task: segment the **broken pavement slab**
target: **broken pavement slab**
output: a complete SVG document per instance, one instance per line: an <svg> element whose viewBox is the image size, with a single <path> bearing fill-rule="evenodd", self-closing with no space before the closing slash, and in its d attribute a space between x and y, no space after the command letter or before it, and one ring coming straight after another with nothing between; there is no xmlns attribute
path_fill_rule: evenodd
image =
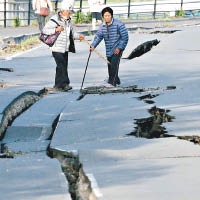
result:
<svg viewBox="0 0 200 200"><path fill-rule="evenodd" d="M24 200L30 199L33 200L69 200L71 199L70 195L68 191L68 184L64 175L61 170L60 163L56 160L48 158L46 155L37 153L35 155L33 154L23 156L19 156L13 159L1 159L0 165L1 177L1 181L0 185L1 191L1 199Z"/></svg>
<svg viewBox="0 0 200 200"><path fill-rule="evenodd" d="M23 113L13 122L13 126L18 126L33 127L51 127L54 121L58 115L62 112L65 107L72 102L75 102L78 95L76 93L70 92L55 92L47 95L42 98L38 101L31 107L27 111Z"/></svg>
<svg viewBox="0 0 200 200"><path fill-rule="evenodd" d="M25 153L36 152L46 152L46 150L50 142L48 139L51 133L51 127L18 127L12 126L7 129L4 139L0 142L0 144L4 144L4 146L8 148L11 153L12 151L15 155L19 152ZM1 150L4 151L4 149Z"/></svg>
<svg viewBox="0 0 200 200"><path fill-rule="evenodd" d="M65 144L80 143L78 142L97 140L104 138L122 137L133 130L133 118L141 116L148 116L146 109L152 107L141 102L134 98L139 94L133 93L127 93L125 94L117 94L95 95L88 95L83 99L79 101L75 101L67 104L59 121L53 137L51 143L52 148Z"/></svg>
<svg viewBox="0 0 200 200"><path fill-rule="evenodd" d="M126 199L132 200L133 196L146 200L150 199L155 200L159 200L161 195L165 199L166 192L169 191L166 200L169 198L173 200L180 199L186 200L189 196L196 200L198 199L198 189L199 179L196 178L196 174L193 170L198 168L200 164L199 160L200 154L200 147L189 142L177 139L178 138L147 139L131 137L111 138L108 137L103 139L58 146L61 149L68 152L77 150L80 161L86 174L93 174L94 180L98 186L96 189L100 192L97 194L101 194L99 199L112 199L121 200L126 193ZM165 183L166 187L162 185Z"/></svg>
<svg viewBox="0 0 200 200"><path fill-rule="evenodd" d="M199 159L193 158L168 158L164 159L155 159L135 160L115 161L112 160L104 162L97 161L92 163L88 161L84 165L83 163L86 173L92 173L98 183L99 189L102 195L102 199L106 199L110 200L114 199L119 200L123 199L125 194L126 198L132 200L133 198L147 200L160 200L160 197L165 200L172 199L172 200L181 199L186 200L191 198L194 200L198 200L199 197L198 192L199 179L197 177L197 172L200 165Z"/></svg>

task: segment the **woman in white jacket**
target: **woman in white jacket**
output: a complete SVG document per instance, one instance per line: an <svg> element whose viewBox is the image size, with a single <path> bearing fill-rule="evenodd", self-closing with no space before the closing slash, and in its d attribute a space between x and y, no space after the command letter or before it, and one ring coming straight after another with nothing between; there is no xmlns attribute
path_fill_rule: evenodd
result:
<svg viewBox="0 0 200 200"><path fill-rule="evenodd" d="M63 0L61 3L61 8L59 12L50 18L50 20L48 21L43 29L43 33L49 35L53 34L56 32L60 32L60 34L57 39L53 46L51 48L53 57L54 57L57 66L56 67L56 71L54 89L57 90L62 91L66 91L72 89L70 85L70 80L68 74L68 53L70 52L75 53L75 46L74 39L78 39L83 40L84 36L80 34L76 33L74 33L73 28L71 16L73 12L73 0Z"/></svg>
<svg viewBox="0 0 200 200"><path fill-rule="evenodd" d="M32 7L35 12L36 15L37 13L38 19L39 29L41 32L44 26L45 26L45 22L46 16L42 16L41 13L41 7L45 8L49 8L51 13L52 11L53 13L53 9L52 4L50 0L32 0Z"/></svg>

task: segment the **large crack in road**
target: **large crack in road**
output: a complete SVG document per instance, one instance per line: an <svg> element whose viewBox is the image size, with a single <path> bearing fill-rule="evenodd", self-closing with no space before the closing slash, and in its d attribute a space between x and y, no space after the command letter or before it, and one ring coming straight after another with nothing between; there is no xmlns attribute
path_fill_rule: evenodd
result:
<svg viewBox="0 0 200 200"><path fill-rule="evenodd" d="M71 196L72 200L97 200L96 196L92 189L90 180L84 172L83 167L79 160L79 155L76 155L70 152L65 151L61 151L57 149L51 149L50 144L60 118L61 114L59 114L55 119L52 124L52 128L48 138L49 144L46 150L46 155L51 158L56 158L60 162L62 170L65 175L69 185L69 192ZM30 91L23 93L14 99L4 110L0 128L1 132L1 136L0 141L3 140L5 134L8 126L11 126L12 122L20 115L41 98L48 94L50 91L45 88L37 93ZM2 142L0 147L0 158L10 158L12 159L17 156L23 156L23 153L21 151L15 152L9 150L9 144ZM16 141L19 142L21 141ZM30 152L33 153L35 152Z"/></svg>
<svg viewBox="0 0 200 200"><path fill-rule="evenodd" d="M60 162L63 173L64 173L69 184L69 191L71 195L72 200L97 200L97 198L91 186L91 183L88 177L85 173L83 169L83 165L81 164L79 160L79 156L74 153L65 151L62 151L58 149L53 149L49 146L47 150L47 155L52 158L56 158Z"/></svg>
<svg viewBox="0 0 200 200"><path fill-rule="evenodd" d="M138 137L143 137L151 139L154 138L170 137L174 137L173 135L165 134L167 133L166 129L162 124L166 122L172 122L173 119L175 119L175 117L168 114L171 111L159 108L158 108L155 106L148 110L148 111L151 115L151 117L139 119L135 119L136 122L134 123L137 125L136 130L128 134L128 135L132 135Z"/></svg>
<svg viewBox="0 0 200 200"><path fill-rule="evenodd" d="M60 119L60 113L54 121L52 125L52 129L48 138L49 144L46 150L47 156L53 159L56 158L60 162L63 173L64 173L69 184L69 191L73 200L98 200L92 188L91 183L88 177L83 170L83 166L79 159L79 155L76 153L64 151L57 149L51 148L51 141L55 131ZM176 137L176 136L167 134L166 128L163 125L163 123L168 122L172 122L176 117L169 115L170 110L167 110L154 106L147 111L151 114L151 117L139 119L135 119L135 123L137 126L134 131L128 134L133 136L140 137L144 137L149 139L167 137ZM3 117L0 126L0 140L3 139L7 129L17 117L29 108L36 102L49 93L48 89L44 88L37 93L30 91L24 93L15 99L4 109L3 113ZM107 89L99 87L93 87L82 89L80 97L76 100L81 100L85 95L90 94L99 94L122 93L133 92L138 93L149 92L149 94L138 97L138 99L143 101L149 104L153 104L155 103L152 99L156 98L160 94L151 94L151 92L168 90L175 89L175 86L168 86L164 89L160 88L137 88L137 86L128 86L130 87L112 88ZM8 147L6 143L1 143L0 154L0 158L14 158L15 156L24 155L17 152L11 152ZM178 139L182 139L187 140L196 144L200 144L200 137L196 136L179 136ZM155 41L151 43L149 41L150 46L148 47L149 51L153 45L156 45L160 42ZM129 55L129 59L132 59L133 55Z"/></svg>
<svg viewBox="0 0 200 200"><path fill-rule="evenodd" d="M69 185L69 191L73 200L96 200L97 198L92 188L91 183L88 177L83 170L83 166L80 161L78 153L64 151L57 149L51 148L51 141L57 126L60 120L60 113L55 119L52 124L52 128L48 138L49 144L46 150L46 154L51 158L56 158L60 162L62 170L66 177L67 181ZM128 134L138 137L144 137L150 139L154 138L171 137L176 137L172 135L168 135L165 127L161 125L166 122L172 122L176 117L169 115L170 110L161 109L154 106L147 111L152 115L148 118L136 119L136 123L137 125L136 130ZM4 115L2 124L5 125L5 120L9 124L15 120L18 116L26 110L37 101L49 92L45 88L36 93L32 92L28 92L24 93L11 102L6 108L3 113ZM147 88L149 89L142 88L138 88L135 86L131 87L123 88L120 90L117 89L112 92L112 89L106 90L102 92L102 89L99 90L98 88L86 89L87 94L97 94L118 93L135 92L140 94L144 92L149 92L149 94L143 95L136 99L146 102L145 100L149 99L153 99L159 96L158 91L164 91L171 90L177 88L174 86L168 86L164 89L160 88ZM1 149L0 158L13 158L16 156L23 156L23 153L17 152L11 152L8 145L4 143L1 143ZM177 137L180 139L186 139L195 143L199 143L200 139L196 137L192 141L191 137L183 136L185 137ZM156 94L151 94L151 92L157 92Z"/></svg>
<svg viewBox="0 0 200 200"><path fill-rule="evenodd" d="M172 116L168 114L171 111L165 109L159 108L155 106L152 107L152 108L147 111L151 114L151 117L138 119L133 119L135 120L134 124L136 124L135 130L130 133L126 134L130 136L141 137L149 139L160 138L171 137L175 137L178 139L184 140L200 145L200 136L195 135L189 136L178 136L167 134L167 129L162 125L167 122L173 122L176 116ZM158 94L148 94L136 98L139 100L143 100L146 103L153 104L156 102L149 100L155 98L160 95ZM167 86L167 90L172 90L177 88L174 86Z"/></svg>

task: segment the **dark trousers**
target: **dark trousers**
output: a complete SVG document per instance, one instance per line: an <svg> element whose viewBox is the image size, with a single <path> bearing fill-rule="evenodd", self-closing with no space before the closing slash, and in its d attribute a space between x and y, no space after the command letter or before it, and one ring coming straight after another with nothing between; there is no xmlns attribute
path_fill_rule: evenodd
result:
<svg viewBox="0 0 200 200"><path fill-rule="evenodd" d="M92 12L92 18L95 18L97 20L102 20L101 15L101 13L99 12Z"/></svg>
<svg viewBox="0 0 200 200"><path fill-rule="evenodd" d="M42 32L43 27L44 29L45 23L46 16L44 16L38 15L38 18L39 30Z"/></svg>
<svg viewBox="0 0 200 200"><path fill-rule="evenodd" d="M120 80L118 76L119 67L120 61L123 51L120 51L120 53L115 55L114 53L111 57L107 57L107 58L110 63L109 65L108 63L108 70L109 78L108 83L113 85L116 86L116 84L120 84Z"/></svg>
<svg viewBox="0 0 200 200"><path fill-rule="evenodd" d="M52 54L54 58L57 65L56 70L55 80L55 84L54 87L61 88L63 88L67 86L70 82L68 75L68 52L62 53L56 52L52 52Z"/></svg>

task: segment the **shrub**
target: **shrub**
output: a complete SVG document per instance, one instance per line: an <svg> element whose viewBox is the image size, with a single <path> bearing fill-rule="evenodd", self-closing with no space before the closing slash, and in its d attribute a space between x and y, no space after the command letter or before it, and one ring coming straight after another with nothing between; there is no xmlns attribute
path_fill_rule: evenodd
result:
<svg viewBox="0 0 200 200"><path fill-rule="evenodd" d="M86 17L82 12L78 11L76 11L74 15L76 25L78 23L80 23L81 24L86 22Z"/></svg>
<svg viewBox="0 0 200 200"><path fill-rule="evenodd" d="M87 22L90 23L92 22L92 13L91 12L87 12Z"/></svg>
<svg viewBox="0 0 200 200"><path fill-rule="evenodd" d="M14 27L19 27L21 23L21 19L20 21L19 17L15 17L13 23Z"/></svg>
<svg viewBox="0 0 200 200"><path fill-rule="evenodd" d="M92 21L92 16L91 12L87 12L87 14L86 16L83 12L77 11L76 11L74 15L74 22L75 24L80 23L80 24L85 23L91 23Z"/></svg>
<svg viewBox="0 0 200 200"><path fill-rule="evenodd" d="M184 16L184 12L181 8L179 11L178 9L175 13L175 16L178 17L183 17Z"/></svg>

